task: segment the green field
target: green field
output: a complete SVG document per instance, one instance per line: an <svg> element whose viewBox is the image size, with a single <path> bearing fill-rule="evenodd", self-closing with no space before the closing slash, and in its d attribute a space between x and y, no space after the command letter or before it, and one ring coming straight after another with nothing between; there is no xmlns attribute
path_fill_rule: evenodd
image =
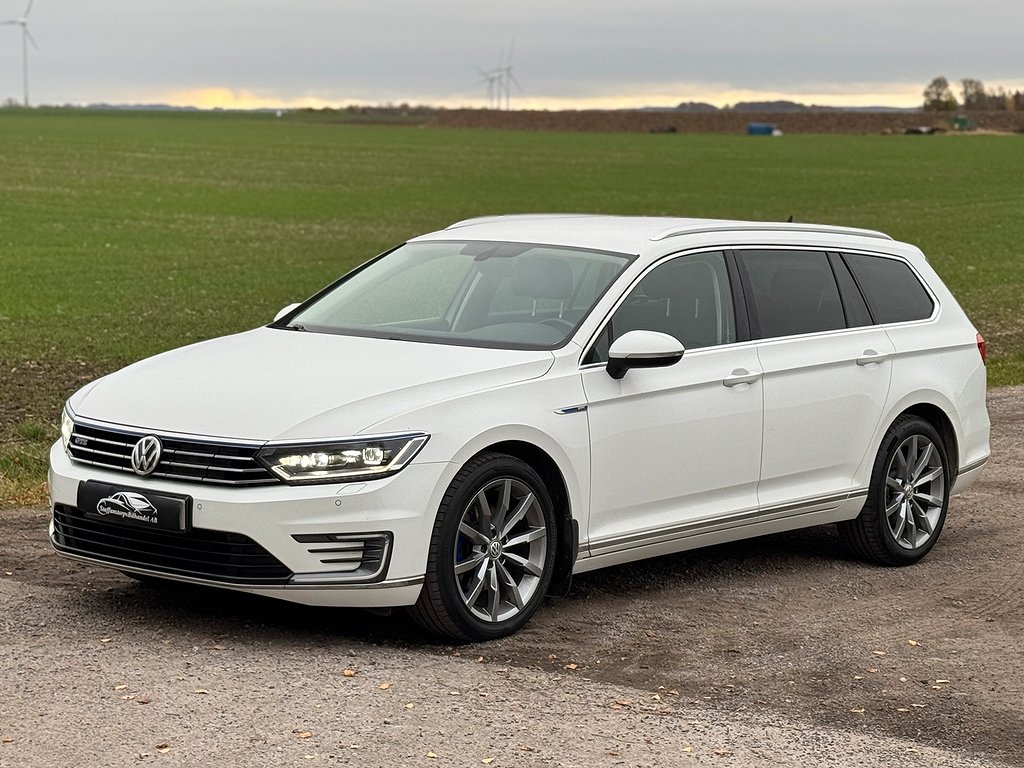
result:
<svg viewBox="0 0 1024 768"><path fill-rule="evenodd" d="M55 435L60 403L82 381L154 352L267 322L282 305L304 297L361 261L414 234L479 214L538 211L573 211L785 220L832 223L877 228L921 246L989 341L991 384L1024 383L1024 219L1024 136L789 136L776 140L741 136L524 133L334 124L325 121L266 115L0 110L0 501L38 499L45 468L45 446Z"/></svg>

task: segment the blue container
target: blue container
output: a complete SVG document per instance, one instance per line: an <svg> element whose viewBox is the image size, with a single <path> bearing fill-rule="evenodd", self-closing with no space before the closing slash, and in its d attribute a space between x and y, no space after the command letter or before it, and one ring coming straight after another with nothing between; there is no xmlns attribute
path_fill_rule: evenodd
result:
<svg viewBox="0 0 1024 768"><path fill-rule="evenodd" d="M749 123L747 127L747 134L753 136L771 136L776 128L775 124L765 123Z"/></svg>

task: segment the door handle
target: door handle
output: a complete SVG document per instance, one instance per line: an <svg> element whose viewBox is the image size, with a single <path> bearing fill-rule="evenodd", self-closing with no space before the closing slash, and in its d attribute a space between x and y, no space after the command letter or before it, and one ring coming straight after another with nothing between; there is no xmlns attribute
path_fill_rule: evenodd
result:
<svg viewBox="0 0 1024 768"><path fill-rule="evenodd" d="M856 361L857 365L864 366L881 363L885 361L889 358L889 354L880 353L873 349L866 349Z"/></svg>
<svg viewBox="0 0 1024 768"><path fill-rule="evenodd" d="M743 368L737 368L727 377L722 382L725 387L733 387L742 384L750 384L760 380L762 372L751 372Z"/></svg>

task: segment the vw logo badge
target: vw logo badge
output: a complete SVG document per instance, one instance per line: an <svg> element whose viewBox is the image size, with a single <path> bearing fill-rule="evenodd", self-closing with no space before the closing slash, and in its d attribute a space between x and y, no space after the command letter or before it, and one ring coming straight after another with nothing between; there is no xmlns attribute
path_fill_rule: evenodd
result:
<svg viewBox="0 0 1024 768"><path fill-rule="evenodd" d="M160 460L162 449L162 444L156 436L146 435L136 444L131 455L131 464L134 471L139 475L149 475L155 470Z"/></svg>

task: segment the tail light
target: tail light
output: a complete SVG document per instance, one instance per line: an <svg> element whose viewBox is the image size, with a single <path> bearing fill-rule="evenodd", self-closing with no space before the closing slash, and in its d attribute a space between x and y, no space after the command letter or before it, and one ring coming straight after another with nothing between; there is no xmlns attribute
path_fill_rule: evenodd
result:
<svg viewBox="0 0 1024 768"><path fill-rule="evenodd" d="M977 332L976 337L977 346L984 365L985 364L987 367L987 346L985 340L981 334Z"/></svg>

